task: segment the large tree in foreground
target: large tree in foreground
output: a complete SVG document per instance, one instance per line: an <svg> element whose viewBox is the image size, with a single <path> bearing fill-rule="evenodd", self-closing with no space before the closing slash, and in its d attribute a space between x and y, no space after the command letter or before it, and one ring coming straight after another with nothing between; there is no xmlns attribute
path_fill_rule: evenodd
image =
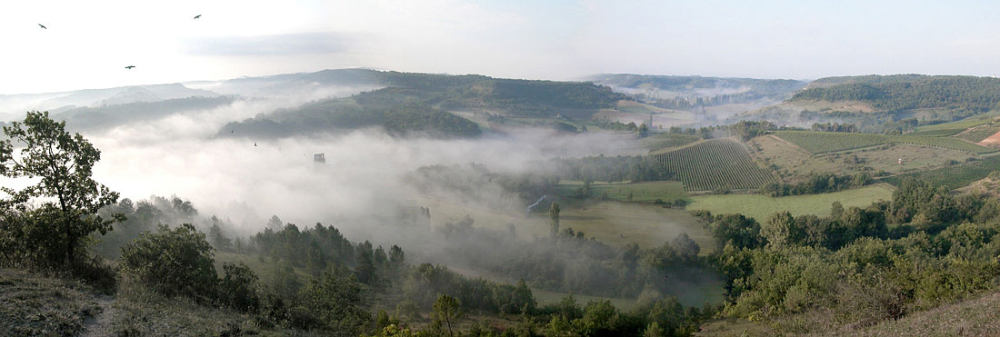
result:
<svg viewBox="0 0 1000 337"><path fill-rule="evenodd" d="M93 166L100 158L100 151L81 135L68 133L65 129L65 122L52 121L47 112L28 112L23 122L13 122L2 128L6 137L0 141L0 175L28 182L27 187L17 189L5 186L1 188L9 197L4 203L3 207L17 207L22 209L30 201L35 201L38 207L31 212L33 218L31 222L44 227L34 228L35 233L42 232L47 248L58 250L45 255L64 258L66 262L74 262L83 238L96 231L106 233L114 222L122 220L123 216L117 214L105 219L97 214L98 209L117 202L119 194L96 182L92 177Z"/></svg>

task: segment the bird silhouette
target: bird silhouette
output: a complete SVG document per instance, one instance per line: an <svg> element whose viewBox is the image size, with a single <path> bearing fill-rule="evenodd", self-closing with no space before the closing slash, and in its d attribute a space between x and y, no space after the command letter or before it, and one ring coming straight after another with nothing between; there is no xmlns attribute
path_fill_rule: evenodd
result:
<svg viewBox="0 0 1000 337"><path fill-rule="evenodd" d="M44 25L39 23L38 26L42 29L46 29L48 28Z"/></svg>
<svg viewBox="0 0 1000 337"><path fill-rule="evenodd" d="M137 66L131 65L129 65L125 67L125 69L129 69L130 70L136 67Z"/></svg>
<svg viewBox="0 0 1000 337"><path fill-rule="evenodd" d="M194 15L193 19L200 19L201 15L202 14L199 14L195 16Z"/></svg>

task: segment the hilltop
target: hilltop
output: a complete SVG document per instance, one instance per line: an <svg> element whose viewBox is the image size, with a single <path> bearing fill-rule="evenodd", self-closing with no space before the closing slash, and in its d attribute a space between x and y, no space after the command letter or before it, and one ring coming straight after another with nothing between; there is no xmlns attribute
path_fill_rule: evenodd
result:
<svg viewBox="0 0 1000 337"><path fill-rule="evenodd" d="M1000 101L1000 79L989 77L909 75L869 75L864 76L830 77L816 80L780 104L763 108L737 117L747 119L762 119L784 124L808 126L813 123L835 122L857 124L864 131L880 133L887 130L895 130L906 133L918 126L954 121L996 110Z"/></svg>

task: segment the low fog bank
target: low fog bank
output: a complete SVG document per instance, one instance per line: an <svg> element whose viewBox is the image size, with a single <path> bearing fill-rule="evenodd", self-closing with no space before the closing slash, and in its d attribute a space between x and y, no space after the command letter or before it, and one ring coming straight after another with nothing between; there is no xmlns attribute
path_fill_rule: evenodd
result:
<svg viewBox="0 0 1000 337"><path fill-rule="evenodd" d="M185 111L154 120L130 122L100 130L87 130L83 132L102 152L102 158L95 168L95 178L136 203L154 196L152 203L163 209L177 208L175 195L197 209L197 217L187 215L170 218L206 226L219 223L229 237L246 237L268 228L281 229L268 221L274 215L305 230L317 223L334 226L353 242L370 241L383 247L402 246L411 262L446 264L464 273L501 280L527 279L533 285L549 289L599 295L636 297L651 284L657 292L684 293L686 278L667 277L651 270L644 278L629 276L621 261L622 249L567 232L553 247L545 213L527 214L524 207L539 196L535 189L510 189L511 182L520 179L552 179L554 159L601 155L634 155L646 153L632 134L599 132L563 133L548 129L516 129L475 138L447 139L424 137L393 137L377 127L333 134L264 139L242 136L215 138L220 125L308 101L309 94L297 97L242 99L214 108ZM661 231L675 233L679 228L665 219ZM325 162L313 161L317 153L324 154Z"/></svg>
<svg viewBox="0 0 1000 337"><path fill-rule="evenodd" d="M270 216L276 214L286 221L301 224L320 222L344 227L345 232L355 232L351 221L385 213L395 207L420 207L422 197L404 178L418 168L430 165L464 165L475 162L498 172L519 173L542 169L541 163L551 158L596 155L638 154L643 152L632 136L606 133L561 134L548 130L528 129L470 139L394 138L377 129L358 130L343 134L285 138L274 140L212 137L222 124L304 102L309 98L240 100L218 108L174 114L158 120L122 125L101 131L93 131L84 133L102 152L102 159L94 170L98 180L127 197L139 200L154 195L175 195L190 201L204 214L214 214L227 218L249 233L260 230ZM325 153L326 163L315 163L312 156L317 153Z"/></svg>

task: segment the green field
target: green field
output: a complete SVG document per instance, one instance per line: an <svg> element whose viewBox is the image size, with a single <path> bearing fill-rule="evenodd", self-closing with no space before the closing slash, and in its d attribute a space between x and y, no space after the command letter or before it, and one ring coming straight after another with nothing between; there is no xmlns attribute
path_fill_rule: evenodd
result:
<svg viewBox="0 0 1000 337"><path fill-rule="evenodd" d="M642 248L653 248L661 246L684 232L701 247L702 254L710 253L715 244L714 240L699 221L685 210L666 208L652 205L612 202L582 203L580 204L559 202L563 205L560 217L561 227L585 232L588 237L594 237L600 241L620 246L635 242ZM540 214L531 216L547 228L547 215Z"/></svg>
<svg viewBox="0 0 1000 337"><path fill-rule="evenodd" d="M885 144L909 144L933 146L980 154L996 152L996 149L981 146L953 138L945 137L919 136L906 135L894 136L875 134L847 133L804 131L778 131L774 133L785 140L795 144L813 154L817 154L842 151L868 147Z"/></svg>
<svg viewBox="0 0 1000 337"><path fill-rule="evenodd" d="M758 166L752 159L749 152L738 142L728 139L715 139L654 156L660 163L666 165L668 170L676 173L677 177L683 182L685 190L693 191L739 190L755 189L774 180L773 175L768 171Z"/></svg>
<svg viewBox="0 0 1000 337"><path fill-rule="evenodd" d="M941 137L945 137L954 135L966 130L965 128L956 128L952 129L936 129L923 131L919 131L906 134L908 136L920 136Z"/></svg>
<svg viewBox="0 0 1000 337"><path fill-rule="evenodd" d="M693 202L686 208L690 210L707 210L715 214L740 213L756 219L760 222L765 222L775 213L787 210L794 215L806 215L829 216L832 202L839 201L845 208L854 207L865 207L878 200L890 200L894 189L890 186L883 184L879 184L861 188L830 193L781 197L776 198L755 194L740 194L693 196Z"/></svg>
<svg viewBox="0 0 1000 337"><path fill-rule="evenodd" d="M687 198L687 194L682 183L677 181L655 181L653 182L627 183L621 182L592 182L590 196L592 198L601 198L606 195L608 200L642 202L653 202L657 200L670 201ZM558 196L568 198L576 196L579 189L583 187L583 181L561 181L557 187ZM630 201L629 198L629 193L633 194Z"/></svg>
<svg viewBox="0 0 1000 337"><path fill-rule="evenodd" d="M952 122L921 126L916 129L917 132L950 129L966 129L988 123L998 114L994 113L988 113L990 114L979 115Z"/></svg>
<svg viewBox="0 0 1000 337"><path fill-rule="evenodd" d="M602 242L617 246L622 246L635 242L643 249L656 248L684 233L691 237L701 247L703 253L709 253L714 245L714 240L697 218L682 209L664 208L657 205L619 202L566 199L558 199L561 209L560 217L561 227L585 232L587 237L593 237ZM430 198L419 200L420 204L430 208L432 226L441 226L449 222L454 222L468 215L474 219L474 226L499 230L507 230L507 224L515 224L518 228L516 234L519 238L527 240L548 236L550 231L548 214L543 211L525 215L523 208L507 209L500 207L488 207L476 204L465 204L444 200Z"/></svg>
<svg viewBox="0 0 1000 337"><path fill-rule="evenodd" d="M955 135L956 138L963 139L972 142L977 143L995 134L1000 131L1000 126L993 126L983 125L968 130L962 133Z"/></svg>
<svg viewBox="0 0 1000 337"><path fill-rule="evenodd" d="M907 177L914 177L928 182L935 185L942 185L950 189L955 189L969 184L980 179L984 178L993 171L1000 170L1000 155L983 158L984 159L960 165L896 176L885 179L886 182L896 185L903 179Z"/></svg>
<svg viewBox="0 0 1000 337"><path fill-rule="evenodd" d="M778 131L774 133L779 137L800 147L813 154L825 153L873 146L887 143L884 135L871 134L844 133L805 131Z"/></svg>

